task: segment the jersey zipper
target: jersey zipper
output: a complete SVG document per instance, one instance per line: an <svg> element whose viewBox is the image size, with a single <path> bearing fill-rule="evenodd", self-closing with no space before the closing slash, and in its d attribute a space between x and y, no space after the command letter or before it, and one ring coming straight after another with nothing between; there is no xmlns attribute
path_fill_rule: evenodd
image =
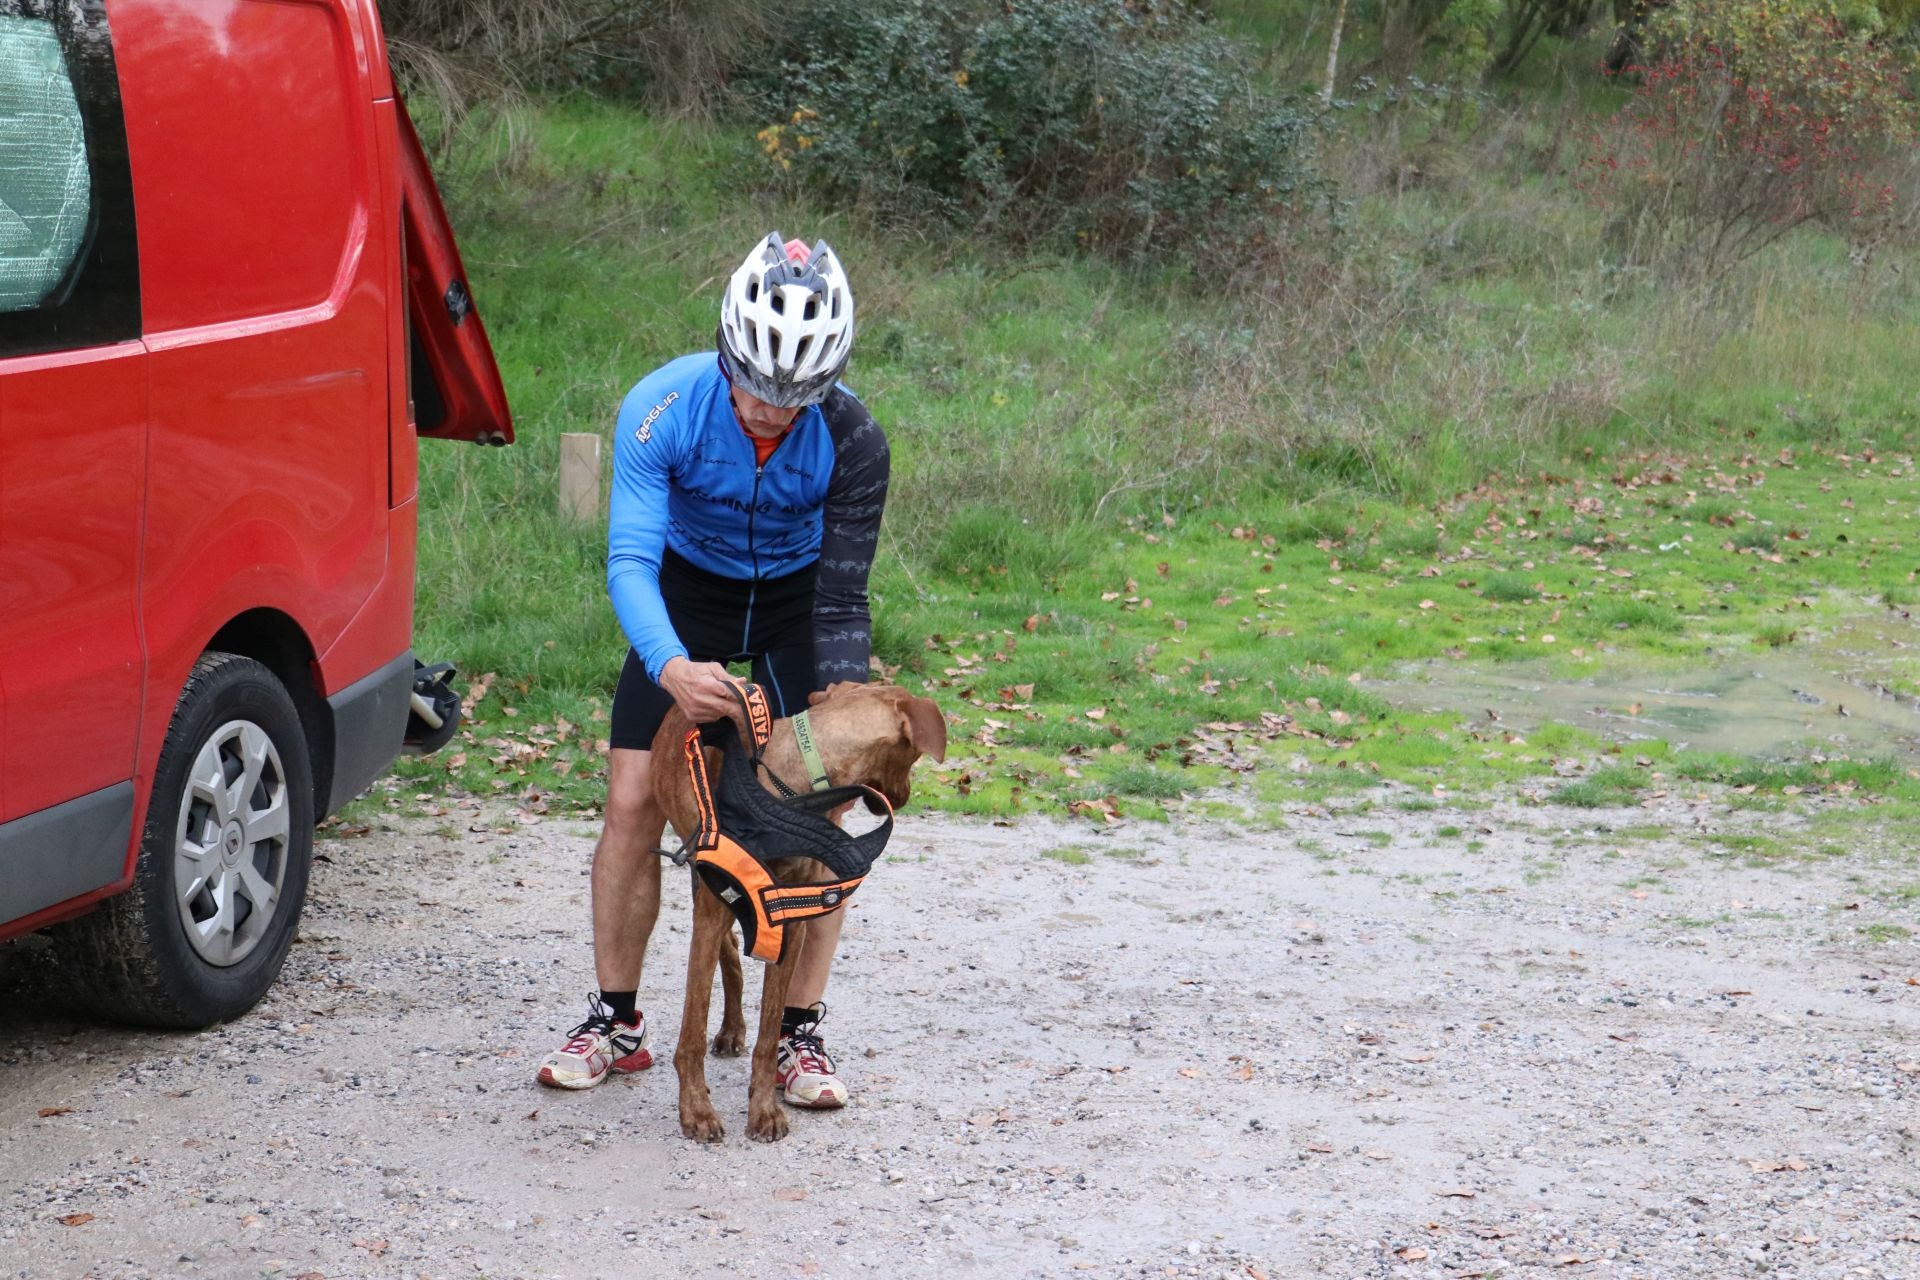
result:
<svg viewBox="0 0 1920 1280"><path fill-rule="evenodd" d="M767 463L756 461L753 487L748 511L747 542L753 573L750 583L749 594L743 627L741 652L748 652L754 606L757 594L757 586L761 578L757 545L754 538L754 522L757 511L761 480ZM797 419L766 459L769 463L791 436L797 424ZM752 441L748 440L748 448L753 448Z"/></svg>
<svg viewBox="0 0 1920 1280"><path fill-rule="evenodd" d="M754 538L754 522L758 504L758 495L764 468L764 463L756 463L753 487L748 511L747 542L753 570L744 620L740 653L750 652L750 640L753 612L760 575L757 547Z"/></svg>

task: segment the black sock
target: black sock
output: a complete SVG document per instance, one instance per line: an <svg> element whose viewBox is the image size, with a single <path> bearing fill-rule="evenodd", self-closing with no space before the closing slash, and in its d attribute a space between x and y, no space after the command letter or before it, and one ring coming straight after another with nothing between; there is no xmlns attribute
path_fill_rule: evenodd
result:
<svg viewBox="0 0 1920 1280"><path fill-rule="evenodd" d="M797 1007L787 1006L784 1010L782 1020L782 1036L788 1036L801 1026L811 1024L817 1021L817 1011L812 1007Z"/></svg>
<svg viewBox="0 0 1920 1280"><path fill-rule="evenodd" d="M638 1021L637 1004L637 990L621 991L610 991L603 988L600 992L600 999L607 1007L616 1021L629 1025L636 1025Z"/></svg>

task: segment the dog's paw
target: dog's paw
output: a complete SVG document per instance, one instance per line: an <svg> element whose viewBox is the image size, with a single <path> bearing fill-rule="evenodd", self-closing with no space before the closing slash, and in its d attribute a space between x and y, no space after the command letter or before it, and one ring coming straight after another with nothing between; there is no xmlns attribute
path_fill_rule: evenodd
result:
<svg viewBox="0 0 1920 1280"><path fill-rule="evenodd" d="M746 1038L744 1026L738 1027L723 1026L712 1042L712 1054L717 1057L732 1058L741 1056L746 1050Z"/></svg>
<svg viewBox="0 0 1920 1280"><path fill-rule="evenodd" d="M765 1142L775 1142L786 1138L790 1131L789 1122L782 1108L776 1103L763 1107L750 1107L746 1134L753 1140Z"/></svg>
<svg viewBox="0 0 1920 1280"><path fill-rule="evenodd" d="M701 1109L682 1107L681 1112L681 1128L685 1137L699 1142L716 1143L723 1139L725 1131L722 1121L710 1107Z"/></svg>

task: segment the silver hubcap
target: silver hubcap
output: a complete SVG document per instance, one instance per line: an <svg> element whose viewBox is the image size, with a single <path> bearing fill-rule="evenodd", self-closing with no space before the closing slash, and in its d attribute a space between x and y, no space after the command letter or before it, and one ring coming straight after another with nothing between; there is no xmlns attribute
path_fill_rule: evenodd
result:
<svg viewBox="0 0 1920 1280"><path fill-rule="evenodd" d="M194 950L211 965L228 966L243 960L270 930L285 875L289 830L287 784L278 753L268 733L250 721L234 720L220 727L203 745L192 764L176 827L175 876L181 920Z"/></svg>

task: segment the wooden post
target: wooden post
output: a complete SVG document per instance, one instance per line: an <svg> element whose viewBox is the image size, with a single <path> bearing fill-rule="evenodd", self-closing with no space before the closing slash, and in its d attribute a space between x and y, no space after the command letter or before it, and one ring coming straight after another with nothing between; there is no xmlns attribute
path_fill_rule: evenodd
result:
<svg viewBox="0 0 1920 1280"><path fill-rule="evenodd" d="M579 433L563 433L560 438L559 509L561 517L579 522L597 521L600 516L600 467L601 439L597 434Z"/></svg>

